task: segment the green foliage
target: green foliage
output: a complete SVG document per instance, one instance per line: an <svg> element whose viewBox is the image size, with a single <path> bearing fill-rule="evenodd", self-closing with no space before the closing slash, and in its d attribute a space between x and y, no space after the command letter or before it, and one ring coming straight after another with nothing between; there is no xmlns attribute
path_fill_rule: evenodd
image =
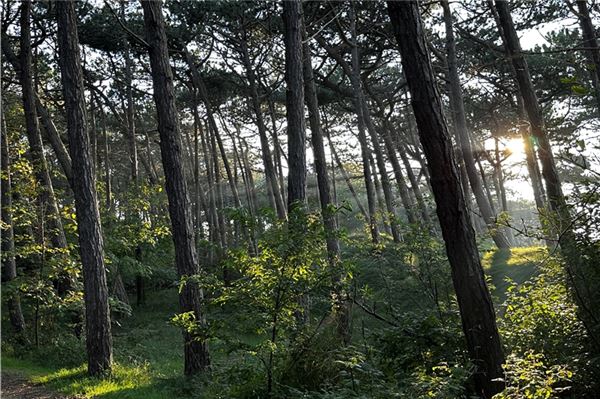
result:
<svg viewBox="0 0 600 399"><path fill-rule="evenodd" d="M573 376L573 372L563 365L547 365L544 355L537 353L532 350L528 350L521 356L514 354L510 354L504 367L505 377L507 388L501 393L494 396L493 399L555 399L563 397L571 388L570 384Z"/></svg>
<svg viewBox="0 0 600 399"><path fill-rule="evenodd" d="M578 310L568 292L562 265L556 257L546 255L540 269L539 275L520 285L513 282L508 289L504 317L499 320L499 327L505 343L510 351L505 368L505 376L507 388L500 398L546 398L564 396L565 392L586 392L594 378L593 373L594 367L586 350L588 339L586 331L578 315Z"/></svg>

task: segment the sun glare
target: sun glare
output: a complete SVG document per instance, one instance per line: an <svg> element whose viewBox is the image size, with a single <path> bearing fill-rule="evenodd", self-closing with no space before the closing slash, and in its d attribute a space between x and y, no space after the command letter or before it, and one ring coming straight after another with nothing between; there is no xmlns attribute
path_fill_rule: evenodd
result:
<svg viewBox="0 0 600 399"><path fill-rule="evenodd" d="M524 144L522 139L520 138L516 138L508 140L504 143L505 148L509 150L511 154L516 155L520 155L524 154Z"/></svg>

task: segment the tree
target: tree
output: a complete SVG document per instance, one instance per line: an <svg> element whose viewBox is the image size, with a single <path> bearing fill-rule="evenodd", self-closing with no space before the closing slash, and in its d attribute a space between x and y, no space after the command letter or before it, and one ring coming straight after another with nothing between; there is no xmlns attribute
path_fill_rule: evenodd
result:
<svg viewBox="0 0 600 399"><path fill-rule="evenodd" d="M459 146L461 156L464 164L471 188L482 216L485 221L498 248L509 248L510 244L507 238L500 229L495 226L495 217L492 208L485 195L482 184L476 169L474 157L466 121L462 91L457 66L456 48L451 10L448 1L444 0L442 3L446 32L446 53L448 72L447 74L450 88L449 94L455 133Z"/></svg>
<svg viewBox="0 0 600 399"><path fill-rule="evenodd" d="M74 192L79 239L79 249L83 270L86 323L86 340L88 363L88 374L97 375L111 371L112 355L112 340L106 276L104 261L103 240L97 198L95 181L86 123L83 75L77 29L77 15L74 1L64 1L56 4L57 9L59 60L67 120L70 153L73 164L78 165L73 170L72 188Z"/></svg>
<svg viewBox="0 0 600 399"><path fill-rule="evenodd" d="M142 1L146 39L148 45L154 90L153 95L156 106L161 153L172 228L172 234L175 247L175 260L178 276L182 279L196 275L200 272L195 244L191 210L182 156L182 141L175 101L173 75L169 61L168 46L161 1ZM184 340L184 374L192 375L209 368L210 361L207 343L192 332L187 330L183 332ZM191 315L195 323L203 326L205 322L202 310L203 293L197 283L190 279L185 282L179 294L180 311Z"/></svg>
<svg viewBox="0 0 600 399"><path fill-rule="evenodd" d="M326 241L329 265L332 271L336 273L340 259L340 245L337 237L338 231L338 225L332 208L335 206L330 187L322 128L316 86L313 72L311 51L307 37L304 21L302 21L303 57L303 73L305 93L305 100L309 113L309 120L312 146L317 177L317 181L321 210L326 237ZM344 294L340 288L340 277L335 273L334 277L333 302L334 311L337 321L337 330L339 335L346 344L350 342L350 308L344 301Z"/></svg>
<svg viewBox="0 0 600 399"><path fill-rule="evenodd" d="M556 225L552 234L556 236L562 252L566 260L566 268L575 297L586 322L586 328L591 335L595 336L594 328L589 323L600 324L594 311L589 307L593 292L586 279L572 226L572 220L562 188L550 142L545 126L545 122L537 96L534 89L527 62L524 57L508 4L503 1L495 1L494 6L497 13L497 22L505 47L513 66L513 70L523 101L523 105L528 116L531 128L531 134L537 139L539 160L542 166L542 176L544 180L549 203Z"/></svg>
<svg viewBox="0 0 600 399"><path fill-rule="evenodd" d="M302 45L302 5L299 0L283 1L283 12L285 52L286 107L288 142L288 162L289 166L288 181L288 213L297 206L302 206L306 199L306 154L305 145L306 139L304 113L304 91Z"/></svg>
<svg viewBox="0 0 600 399"><path fill-rule="evenodd" d="M411 95L412 106L431 176L431 183L437 207L437 213L452 271L452 278L459 306L462 324L470 357L476 366L474 377L478 393L488 398L502 390L503 384L498 379L503 377L502 366L504 358L491 298L485 281L472 226L458 175L458 171L446 122L443 114L441 97L437 89L426 42L417 1L388 1L388 10L394 34L400 50L402 65Z"/></svg>
<svg viewBox="0 0 600 399"><path fill-rule="evenodd" d="M10 170L10 164L6 126L3 112L1 131L0 153L1 163L1 185L0 189L1 201L1 218L4 225L1 236L2 264L2 282L12 282L17 276L17 271L14 250L15 252L14 237L12 215L12 192ZM17 335L21 335L25 330L25 322L22 311L19 293L14 287L15 292L9 292L7 304L9 315L11 325Z"/></svg>

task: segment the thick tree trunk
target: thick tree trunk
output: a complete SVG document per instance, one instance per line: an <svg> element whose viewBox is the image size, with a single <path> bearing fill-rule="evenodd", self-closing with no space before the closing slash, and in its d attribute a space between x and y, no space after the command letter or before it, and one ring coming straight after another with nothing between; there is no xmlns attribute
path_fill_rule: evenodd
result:
<svg viewBox="0 0 600 399"><path fill-rule="evenodd" d="M449 94L455 131L461 154L472 191L473 191L478 207L487 225L493 239L498 248L504 249L510 247L510 242L502 231L495 226L496 220L496 215L494 214L490 205L487 201L483 190L481 181L478 176L470 140L465 113L463 96L457 66L457 60L454 34L452 16L448 0L441 1L444 9L444 16L446 31L446 44L448 71L448 75L450 90Z"/></svg>
<svg viewBox="0 0 600 399"><path fill-rule="evenodd" d="M88 371L92 376L110 371L112 360L112 342L107 283L104 263L103 242L96 192L96 188L89 148L89 139L86 129L85 101L82 66L77 29L77 15L74 1L65 1L56 3L58 26L59 59L67 119L67 124L71 159L77 167L73 169L73 189L75 200L81 261L83 266L84 294L86 321L86 340L88 359Z"/></svg>
<svg viewBox="0 0 600 399"><path fill-rule="evenodd" d="M288 144L288 213L297 206L304 207L306 199L306 151L305 147L306 139L304 113L304 92L302 46L302 3L298 0L283 1L284 38L285 50L286 111Z"/></svg>
<svg viewBox="0 0 600 399"><path fill-rule="evenodd" d="M15 257L14 235L12 217L12 192L10 170L10 164L6 126L3 111L2 116L0 151L1 151L0 160L2 176L0 182L1 206L0 212L2 221L5 227L2 232L1 236L2 266L2 281L8 283L14 280L17 276ZM7 299L7 306L9 314L10 323L16 335L22 337L25 327L25 323L21 307L19 291L14 287L8 294L4 294Z"/></svg>
<svg viewBox="0 0 600 399"><path fill-rule="evenodd" d="M167 39L161 1L141 1L143 10L146 38L148 42L154 92L153 95L157 110L162 162L164 170L175 251L175 258L178 275L182 278L199 274L199 266L194 241L193 225L187 185L183 166L180 129L175 101L173 75L169 61ZM210 363L207 343L201 337L189 332L184 332L184 370L186 375L195 374L208 368ZM203 292L194 281L187 281L179 295L180 309L181 313L190 312L200 328L206 323L202 311Z"/></svg>
<svg viewBox="0 0 600 399"><path fill-rule="evenodd" d="M428 163L432 178L431 182L437 206L437 212L451 267L453 280L470 357L476 367L474 378L478 393L488 399L503 389L503 383L495 380L503 377L504 356L496 323L493 305L485 280L473 231L458 173L447 125L444 117L441 97L436 86L435 77L430 60L417 1L388 1L388 9L394 33L399 45L403 68L409 87L420 138Z"/></svg>

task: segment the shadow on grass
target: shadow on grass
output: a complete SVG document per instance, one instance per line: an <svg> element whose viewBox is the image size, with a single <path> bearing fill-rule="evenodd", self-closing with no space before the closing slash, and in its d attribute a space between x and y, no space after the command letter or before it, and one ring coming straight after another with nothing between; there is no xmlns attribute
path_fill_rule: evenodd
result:
<svg viewBox="0 0 600 399"><path fill-rule="evenodd" d="M509 280L514 282L518 285L522 284L537 274L538 270L537 265L541 263L546 253L545 249L541 247L522 247L524 248L499 249L486 253L483 260L483 263L486 274L490 277L492 284L495 288L491 291L497 305L502 304L506 299L508 287L510 286Z"/></svg>

